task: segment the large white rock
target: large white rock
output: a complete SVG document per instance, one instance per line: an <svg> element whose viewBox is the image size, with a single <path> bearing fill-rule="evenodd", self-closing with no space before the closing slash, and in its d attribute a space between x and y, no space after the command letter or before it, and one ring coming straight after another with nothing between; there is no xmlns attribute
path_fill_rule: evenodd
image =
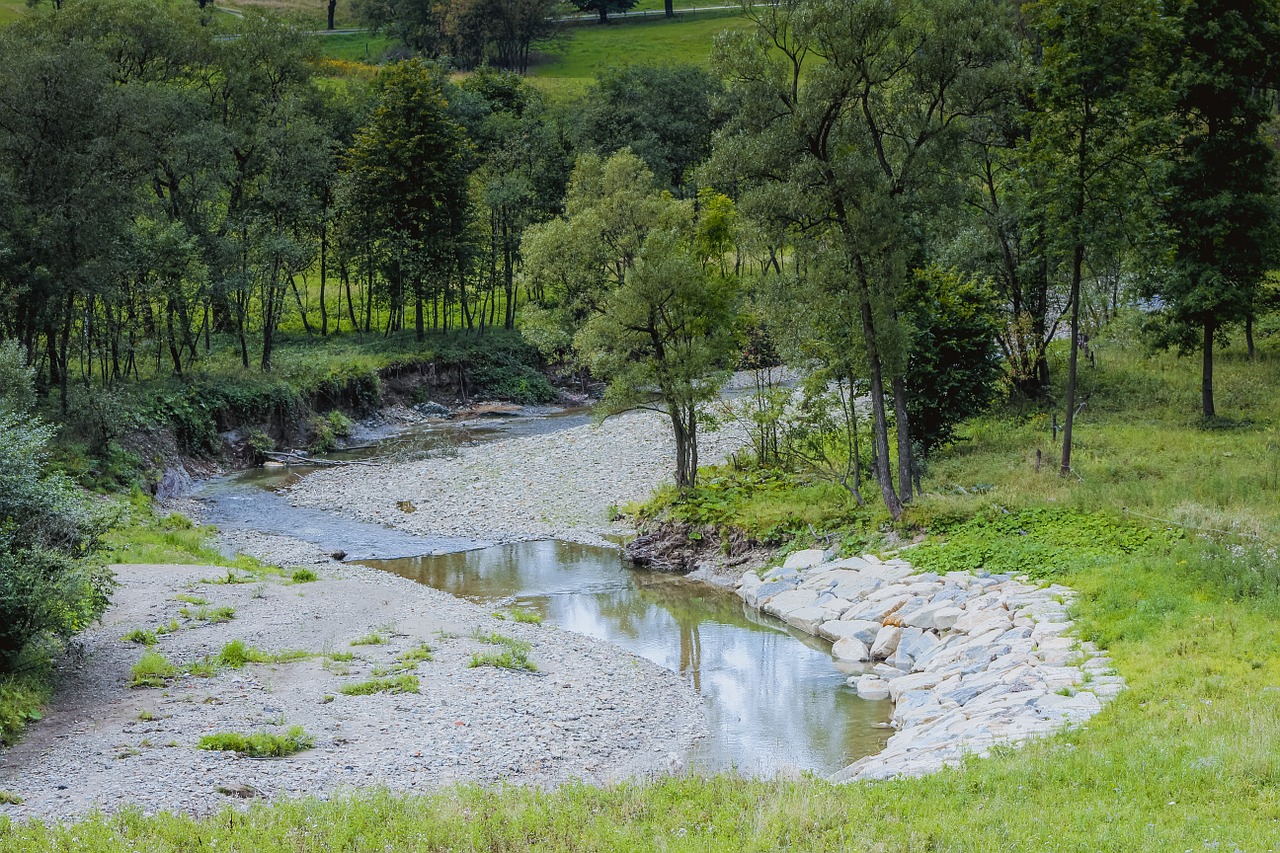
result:
<svg viewBox="0 0 1280 853"><path fill-rule="evenodd" d="M832 655L839 660L845 661L864 662L870 660L869 650L866 644L853 637L846 637L836 641L832 646Z"/></svg>
<svg viewBox="0 0 1280 853"><path fill-rule="evenodd" d="M868 620L841 620L825 624L820 627L819 634L832 641L845 637L855 637L868 646L874 643L876 637L882 626L880 623Z"/></svg>
<svg viewBox="0 0 1280 853"><path fill-rule="evenodd" d="M950 629L964 613L963 609L954 606L950 601L938 603L933 603L907 614L902 617L905 624L923 629L941 631Z"/></svg>
<svg viewBox="0 0 1280 853"><path fill-rule="evenodd" d="M859 698L871 700L880 700L890 698L890 684L872 673L857 677L855 684Z"/></svg>
<svg viewBox="0 0 1280 853"><path fill-rule="evenodd" d="M870 649L871 657L877 660L884 660L894 653L901 638L902 628L895 626L883 626L878 633Z"/></svg>
<svg viewBox="0 0 1280 853"><path fill-rule="evenodd" d="M766 601L762 600L763 609L766 613L783 618L786 614L803 607L811 606L817 600L818 594L811 590L793 589L778 593Z"/></svg>
<svg viewBox="0 0 1280 853"><path fill-rule="evenodd" d="M823 607L812 606L803 606L794 610L781 614L784 621L804 632L813 635L817 635L820 624L830 620L831 613Z"/></svg>
<svg viewBox="0 0 1280 853"><path fill-rule="evenodd" d="M784 569L802 570L817 566L827 561L827 552L821 549L807 549L794 552L787 556L783 564Z"/></svg>

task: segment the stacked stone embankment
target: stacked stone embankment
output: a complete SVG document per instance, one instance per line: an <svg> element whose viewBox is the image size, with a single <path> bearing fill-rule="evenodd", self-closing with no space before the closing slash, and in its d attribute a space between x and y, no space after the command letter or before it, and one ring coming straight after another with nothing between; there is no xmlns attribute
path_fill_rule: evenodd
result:
<svg viewBox="0 0 1280 853"><path fill-rule="evenodd" d="M863 698L894 700L892 723L897 730L881 753L861 759L833 775L836 781L922 775L959 762L967 754L985 755L994 744L1015 744L1085 722L1125 687L1110 660L1092 644L1072 638L1068 611L1074 592L1060 585L1042 586L1008 575L983 572L916 573L904 559L882 560L873 555L831 561L831 553L812 550L793 553L783 566L762 575L747 571L737 588L740 596L750 605L805 632L832 640L835 663L850 674L848 682Z"/></svg>

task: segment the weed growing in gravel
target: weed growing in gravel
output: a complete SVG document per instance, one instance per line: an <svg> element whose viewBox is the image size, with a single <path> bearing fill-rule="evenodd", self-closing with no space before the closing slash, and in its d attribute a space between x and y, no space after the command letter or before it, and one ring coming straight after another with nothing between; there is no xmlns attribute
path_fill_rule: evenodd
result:
<svg viewBox="0 0 1280 853"><path fill-rule="evenodd" d="M187 594L180 594L174 597L177 601L196 606L206 605L210 602L207 599L193 595Z"/></svg>
<svg viewBox="0 0 1280 853"><path fill-rule="evenodd" d="M139 660L131 669L131 676L130 687L163 687L168 680L179 675L179 671L168 659L158 652L146 650Z"/></svg>
<svg viewBox="0 0 1280 853"><path fill-rule="evenodd" d="M394 677L382 678L375 678L362 682L344 685L339 689L345 695L370 695L383 692L395 694L406 693L418 693L420 684L417 675L403 674Z"/></svg>
<svg viewBox="0 0 1280 853"><path fill-rule="evenodd" d="M515 608L511 610L511 615L514 621L518 623L541 625L544 619L543 615L535 611L519 608Z"/></svg>
<svg viewBox="0 0 1280 853"><path fill-rule="evenodd" d="M421 661L432 661L432 649L425 643L421 643L416 646L411 648L400 654L396 659L402 663L409 664L415 664Z"/></svg>
<svg viewBox="0 0 1280 853"><path fill-rule="evenodd" d="M348 662L354 659L355 655L349 651L336 652L334 651L326 651L322 655L335 662Z"/></svg>
<svg viewBox="0 0 1280 853"><path fill-rule="evenodd" d="M294 583L306 583L318 580L317 574L312 570L305 568L297 568L292 573L291 578Z"/></svg>
<svg viewBox="0 0 1280 853"><path fill-rule="evenodd" d="M210 624L222 623L229 621L235 617L235 608L230 606L209 607L200 606L193 609L184 607L179 610L179 614L184 618L194 622L204 622Z"/></svg>
<svg viewBox="0 0 1280 853"><path fill-rule="evenodd" d="M202 737L198 743L197 749L231 751L252 757L283 757L314 747L314 738L306 733L302 726L291 726L285 735L262 732L256 732L248 735L236 732L222 732Z"/></svg>
<svg viewBox="0 0 1280 853"><path fill-rule="evenodd" d="M0 805L21 805L24 801L22 797L0 788Z"/></svg>
<svg viewBox="0 0 1280 853"><path fill-rule="evenodd" d="M478 632L475 638L487 643L504 647L501 652L476 652L467 666L471 667L492 666L506 669L533 672L537 671L536 665L527 658L532 645L526 642L493 632L487 635Z"/></svg>
<svg viewBox="0 0 1280 853"><path fill-rule="evenodd" d="M281 663L304 659L311 656L308 652L300 650L286 650L272 653L263 651L251 646L247 646L242 640L233 640L226 644L216 658L217 662L223 666L239 669L248 663Z"/></svg>
<svg viewBox="0 0 1280 853"><path fill-rule="evenodd" d="M164 635L177 632L180 628L180 624L177 619L171 619L168 623L158 626L155 630L156 635Z"/></svg>
<svg viewBox="0 0 1280 853"><path fill-rule="evenodd" d="M389 641L384 635L375 631L364 636L351 641L351 646L372 645L378 645L385 644Z"/></svg>
<svg viewBox="0 0 1280 853"><path fill-rule="evenodd" d="M147 629L136 628L130 631L121 638L122 642L130 642L149 647L158 644L158 638L155 631Z"/></svg>

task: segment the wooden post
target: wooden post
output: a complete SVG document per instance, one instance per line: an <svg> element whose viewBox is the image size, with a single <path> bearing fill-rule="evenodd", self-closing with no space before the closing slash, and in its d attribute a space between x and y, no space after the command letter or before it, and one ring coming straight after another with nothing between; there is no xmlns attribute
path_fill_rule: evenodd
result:
<svg viewBox="0 0 1280 853"><path fill-rule="evenodd" d="M1042 463L1042 452L1039 448L1036 452L1035 468L1035 472L1038 473L1041 471Z"/></svg>
<svg viewBox="0 0 1280 853"><path fill-rule="evenodd" d="M1052 431L1053 439L1056 443L1058 436L1058 432L1059 428L1058 421L1058 417L1056 411L1053 413L1052 424Z"/></svg>

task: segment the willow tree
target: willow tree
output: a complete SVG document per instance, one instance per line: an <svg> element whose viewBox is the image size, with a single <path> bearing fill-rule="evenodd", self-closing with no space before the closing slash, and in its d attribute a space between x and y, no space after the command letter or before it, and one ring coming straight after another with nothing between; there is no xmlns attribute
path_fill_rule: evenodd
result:
<svg viewBox="0 0 1280 853"><path fill-rule="evenodd" d="M954 187L954 160L963 154L965 123L991 108L1011 51L1006 4L992 0L887 0L873 4L856 0L783 0L769 5L743 7L753 26L719 37L714 62L730 83L737 112L717 144L718 178L744 187L744 210L768 210L775 220L787 223L809 253L832 256L818 268L826 271L824 290L855 307L854 322L865 354L873 418L874 471L888 511L897 519L912 494L913 454L905 377L909 334L903 320L907 287L925 249L918 238L922 219L932 216ZM897 484L895 488L890 448L890 404L896 434Z"/></svg>

